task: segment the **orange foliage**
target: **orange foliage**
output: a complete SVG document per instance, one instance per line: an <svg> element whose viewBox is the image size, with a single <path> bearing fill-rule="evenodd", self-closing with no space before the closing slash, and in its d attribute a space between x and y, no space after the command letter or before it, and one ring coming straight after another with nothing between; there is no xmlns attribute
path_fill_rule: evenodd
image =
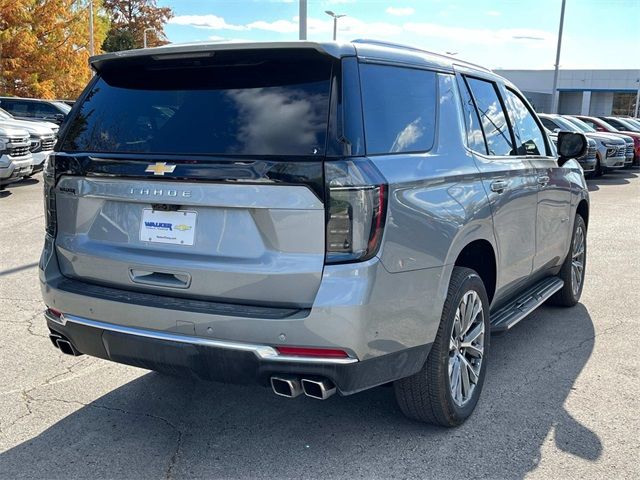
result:
<svg viewBox="0 0 640 480"><path fill-rule="evenodd" d="M91 77L88 60L89 27L87 1L73 0L0 0L0 94L44 98L76 98ZM97 53L105 37L108 25L104 17L94 15L94 45ZM94 14L101 6L101 0L94 0Z"/></svg>

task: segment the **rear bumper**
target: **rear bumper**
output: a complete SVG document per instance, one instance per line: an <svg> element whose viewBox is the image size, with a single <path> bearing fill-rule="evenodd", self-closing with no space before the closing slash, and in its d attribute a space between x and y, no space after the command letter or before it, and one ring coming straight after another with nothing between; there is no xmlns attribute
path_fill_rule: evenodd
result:
<svg viewBox="0 0 640 480"><path fill-rule="evenodd" d="M241 306L183 299L105 287L67 278L60 273L53 240L48 236L40 263L41 288L46 305L64 313L68 320L63 326L48 319L51 329L69 338L80 352L119 362L157 370L186 371L201 378L239 383L262 382L273 372L324 376L330 378L344 395L411 375L421 368L437 332L452 266L448 266L389 274L377 258L358 264L326 266L313 306L309 309L278 312L278 308ZM346 351L353 361L349 363L304 358L276 358L272 355L260 356L256 351L270 352L278 345L340 349Z"/></svg>
<svg viewBox="0 0 640 480"><path fill-rule="evenodd" d="M268 385L270 377L277 374L291 374L301 376L315 376L329 378L344 396L412 374L420 369L426 359L429 349L424 347L417 347L363 361L352 358L323 359L308 357L280 356L271 346L223 341L119 326L68 315L60 318L44 313L50 331L68 339L78 352L120 363L180 376L192 376L199 379L239 384L256 384Z"/></svg>

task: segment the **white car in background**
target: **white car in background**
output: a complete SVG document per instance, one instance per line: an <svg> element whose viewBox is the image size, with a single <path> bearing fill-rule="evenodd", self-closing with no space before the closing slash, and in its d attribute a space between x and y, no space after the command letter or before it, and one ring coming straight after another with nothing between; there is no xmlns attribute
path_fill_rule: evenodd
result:
<svg viewBox="0 0 640 480"><path fill-rule="evenodd" d="M27 131L29 135L30 147L29 147L33 160L33 169L29 176L43 170L44 164L52 152L56 141L59 128L56 124L49 122L29 121L16 119L10 114L0 108L0 126L5 126L19 128Z"/></svg>
<svg viewBox="0 0 640 480"><path fill-rule="evenodd" d="M6 185L20 180L32 174L33 168L33 158L29 148L31 146L29 133L24 129L0 124L0 190L2 190Z"/></svg>

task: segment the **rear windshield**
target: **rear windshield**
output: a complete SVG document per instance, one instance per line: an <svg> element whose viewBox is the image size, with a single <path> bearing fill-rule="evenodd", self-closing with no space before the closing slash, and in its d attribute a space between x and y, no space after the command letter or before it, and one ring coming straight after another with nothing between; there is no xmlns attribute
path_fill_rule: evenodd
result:
<svg viewBox="0 0 640 480"><path fill-rule="evenodd" d="M254 52L249 53L219 52L209 59L166 65L166 60L149 61L145 64L132 65L103 72L87 94L78 111L71 120L62 147L63 151L232 155L284 155L315 156L324 154L328 121L331 71L331 61L315 52Z"/></svg>

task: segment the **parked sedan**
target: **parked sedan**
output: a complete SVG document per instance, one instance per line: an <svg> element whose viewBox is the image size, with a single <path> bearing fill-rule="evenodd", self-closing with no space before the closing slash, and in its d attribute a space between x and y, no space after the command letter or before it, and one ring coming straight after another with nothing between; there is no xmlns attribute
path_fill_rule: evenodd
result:
<svg viewBox="0 0 640 480"><path fill-rule="evenodd" d="M570 120L557 115L545 114L539 114L539 118L545 127L556 134L560 131L566 131L583 133L596 144L594 175L599 176L608 171L624 166L626 145L623 140L612 135L598 133L586 125L582 126L578 125Z"/></svg>
<svg viewBox="0 0 640 480"><path fill-rule="evenodd" d="M597 117L577 115L576 117L580 119L598 131L617 135L624 139L627 144L626 153L625 166L630 166L638 161L636 157L636 150L640 149L640 133L630 132L622 132L608 122Z"/></svg>
<svg viewBox="0 0 640 480"><path fill-rule="evenodd" d="M0 97L0 108L2 108L17 118L23 120L40 120L53 122L58 124L62 123L71 109L69 105L58 101L12 97Z"/></svg>

